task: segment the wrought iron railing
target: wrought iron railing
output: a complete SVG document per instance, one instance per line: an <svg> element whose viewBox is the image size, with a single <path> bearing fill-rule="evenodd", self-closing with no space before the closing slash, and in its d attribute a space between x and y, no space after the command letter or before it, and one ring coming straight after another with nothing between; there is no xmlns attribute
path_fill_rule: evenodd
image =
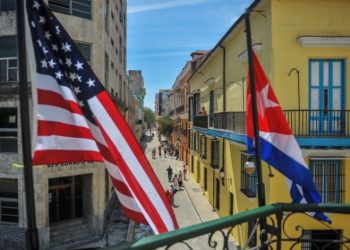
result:
<svg viewBox="0 0 350 250"><path fill-rule="evenodd" d="M184 113L185 109L184 110L184 105L181 105L176 108L176 113L179 114Z"/></svg>
<svg viewBox="0 0 350 250"><path fill-rule="evenodd" d="M193 122L193 126L204 128L208 128L208 116L206 115L200 115L202 116L198 116L194 117Z"/></svg>
<svg viewBox="0 0 350 250"><path fill-rule="evenodd" d="M350 110L284 110L285 116L295 136L314 136L335 137L339 137L350 136Z"/></svg>
<svg viewBox="0 0 350 250"><path fill-rule="evenodd" d="M295 136L330 137L350 137L350 110L284 110L283 112L292 131ZM243 134L245 133L245 112L221 112L219 113L214 113L214 128L228 130Z"/></svg>
<svg viewBox="0 0 350 250"><path fill-rule="evenodd" d="M282 204L278 203L246 211L237 214L207 222L201 223L164 234L146 237L134 242L108 248L111 250L121 250L130 249L134 250L155 249L159 247L166 247L162 249L193 249L193 238L202 239L205 235L207 242L207 249L275 249L279 250L284 249L350 249L350 229L347 223L338 223L337 226L315 220L309 214L316 212L332 213L332 219L336 216L342 215L342 221L349 221L350 208L350 204L323 204L319 205L307 204ZM235 230L240 230L240 235L245 234L245 241L238 243L232 238L232 233L235 234ZM322 237L317 237L322 230L324 233ZM264 242L259 239L266 239ZM263 229L261 225L265 225Z"/></svg>
<svg viewBox="0 0 350 250"><path fill-rule="evenodd" d="M222 129L234 131L238 133L245 133L245 112L221 112L219 113L214 113L214 128L218 129Z"/></svg>

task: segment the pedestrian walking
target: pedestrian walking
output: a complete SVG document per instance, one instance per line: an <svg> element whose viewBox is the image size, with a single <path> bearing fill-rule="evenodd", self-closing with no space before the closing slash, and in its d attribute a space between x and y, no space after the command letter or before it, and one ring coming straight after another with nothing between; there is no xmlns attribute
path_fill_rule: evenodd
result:
<svg viewBox="0 0 350 250"><path fill-rule="evenodd" d="M175 149L175 155L177 161L179 158L179 150L177 149Z"/></svg>
<svg viewBox="0 0 350 250"><path fill-rule="evenodd" d="M175 174L173 178L173 186L176 191L179 189L179 180L177 174Z"/></svg>
<svg viewBox="0 0 350 250"><path fill-rule="evenodd" d="M185 164L183 166L183 170L184 180L187 181L186 174L187 176L187 168Z"/></svg>
<svg viewBox="0 0 350 250"><path fill-rule="evenodd" d="M164 158L166 158L167 151L167 147L165 146L163 147L164 153Z"/></svg>
<svg viewBox="0 0 350 250"><path fill-rule="evenodd" d="M182 171L179 171L178 181L179 185L179 187L182 187L183 185L183 176Z"/></svg>
<svg viewBox="0 0 350 250"><path fill-rule="evenodd" d="M170 196L171 205L175 207L179 207L175 205L174 198L175 194L177 191L177 189L173 186L175 185L171 185Z"/></svg>
<svg viewBox="0 0 350 250"><path fill-rule="evenodd" d="M156 156L156 148L153 148L152 153L152 159L157 159L155 158Z"/></svg>
<svg viewBox="0 0 350 250"><path fill-rule="evenodd" d="M173 173L173 171L170 165L169 166L167 169L168 178L169 182L171 182Z"/></svg>
<svg viewBox="0 0 350 250"><path fill-rule="evenodd" d="M159 153L159 157L161 158L161 146L159 145L158 149Z"/></svg>

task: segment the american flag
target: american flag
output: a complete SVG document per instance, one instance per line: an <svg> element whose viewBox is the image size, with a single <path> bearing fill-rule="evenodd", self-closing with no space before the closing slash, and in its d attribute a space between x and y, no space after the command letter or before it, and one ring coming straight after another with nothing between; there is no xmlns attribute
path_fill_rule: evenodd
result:
<svg viewBox="0 0 350 250"><path fill-rule="evenodd" d="M30 44L33 48L27 48L33 62L31 72L34 101L34 111L36 116L37 126L36 142L33 160L33 165L88 161L99 162L104 162L111 177L115 190L127 216L137 222L149 224L156 234L170 231L178 228L174 213L162 187L153 170L132 132L111 98L65 30L42 0L27 0L26 7L29 27L31 36L27 36L26 45Z"/></svg>

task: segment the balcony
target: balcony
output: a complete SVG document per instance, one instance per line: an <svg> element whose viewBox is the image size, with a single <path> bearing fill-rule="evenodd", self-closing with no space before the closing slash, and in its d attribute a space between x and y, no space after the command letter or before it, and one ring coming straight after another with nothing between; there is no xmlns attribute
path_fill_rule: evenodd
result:
<svg viewBox="0 0 350 250"><path fill-rule="evenodd" d="M206 115L201 115L203 116L198 116L194 117L193 122L193 126L203 128L208 128L208 116Z"/></svg>
<svg viewBox="0 0 350 250"><path fill-rule="evenodd" d="M294 135L298 137L350 137L350 110L283 110L288 123ZM214 128L228 130L238 133L243 134L245 133L245 112L222 112L220 113L215 113L213 117Z"/></svg>
<svg viewBox="0 0 350 250"><path fill-rule="evenodd" d="M184 113L185 110L184 105L181 105L176 108L176 112L177 114L181 114Z"/></svg>
<svg viewBox="0 0 350 250"><path fill-rule="evenodd" d="M155 249L161 247L166 247L166 249L178 249L178 247L183 247L180 249L192 249L189 239L197 238L204 235L208 235L208 249L217 249L218 244L224 249L275 249L279 250L284 249L349 249L350 244L349 231L349 227L345 224L334 223L330 225L313 219L309 214L316 212L322 212L328 214L332 213L332 218L336 221L335 217L342 216L343 221L349 221L350 208L350 204L322 204L318 205L310 204L284 204L278 203L268 205L229 216L187 227L164 234L146 237L134 242L108 248L111 250L116 249L120 250L127 249ZM240 242L239 246L235 243L230 247L229 237L231 233L238 230L246 238L245 242ZM259 236L267 240L261 241ZM264 230L260 229L264 224Z"/></svg>

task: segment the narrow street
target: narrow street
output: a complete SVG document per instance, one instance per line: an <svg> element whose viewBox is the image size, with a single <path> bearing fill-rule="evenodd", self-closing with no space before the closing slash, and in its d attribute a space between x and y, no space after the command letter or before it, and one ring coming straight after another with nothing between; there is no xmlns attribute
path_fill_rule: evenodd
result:
<svg viewBox="0 0 350 250"><path fill-rule="evenodd" d="M194 181L190 172L188 172L186 177L188 181L184 181L184 185L175 195L175 206L173 206L176 218L180 228L189 226L219 218L218 214L213 209L207 198L203 194L199 184ZM170 189L171 181L169 183L166 168L170 165L173 170L173 174L177 174L183 170L183 162L168 156L164 157L164 153L162 148L162 156L159 158L158 151L158 147L160 144L156 132L152 141L148 142L145 149L145 153L160 181L164 189L165 190ZM203 236L187 241L191 248L189 248L180 243L178 243L170 249L213 249L208 246L208 236ZM221 234L217 233L213 238L218 241L218 245L217 249L223 249L220 243L223 239ZM156 159L152 159L152 149L157 147Z"/></svg>

